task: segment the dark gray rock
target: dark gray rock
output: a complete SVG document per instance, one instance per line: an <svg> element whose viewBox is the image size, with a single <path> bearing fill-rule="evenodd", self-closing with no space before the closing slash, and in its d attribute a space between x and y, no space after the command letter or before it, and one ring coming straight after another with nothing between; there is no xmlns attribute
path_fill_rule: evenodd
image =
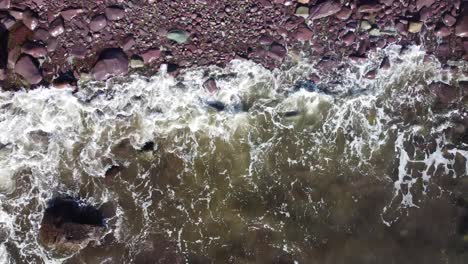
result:
<svg viewBox="0 0 468 264"><path fill-rule="evenodd" d="M44 213L39 232L39 239L41 243L49 249L62 253L68 253L75 252L87 246L89 242L99 240L105 230L102 212L92 206L86 205L70 197L56 198L48 202L48 207Z"/></svg>

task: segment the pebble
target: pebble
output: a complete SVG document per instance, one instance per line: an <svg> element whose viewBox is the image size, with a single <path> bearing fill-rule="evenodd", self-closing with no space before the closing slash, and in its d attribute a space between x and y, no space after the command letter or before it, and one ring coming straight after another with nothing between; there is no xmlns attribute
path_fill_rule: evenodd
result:
<svg viewBox="0 0 468 264"><path fill-rule="evenodd" d="M144 62L142 58L138 56L132 56L131 60L130 61L130 67L134 69L137 68L145 67L144 66Z"/></svg>
<svg viewBox="0 0 468 264"><path fill-rule="evenodd" d="M125 37L122 44L122 49L125 51L127 51L131 49L136 43L134 37L130 35L130 36Z"/></svg>
<svg viewBox="0 0 468 264"><path fill-rule="evenodd" d="M443 17L443 21L446 26L451 27L456 23L456 19L452 16L448 14L447 14Z"/></svg>
<svg viewBox="0 0 468 264"><path fill-rule="evenodd" d="M440 27L442 28L436 29L435 34L437 37L441 37L441 38L449 36L451 34L451 30L449 28L445 27Z"/></svg>
<svg viewBox="0 0 468 264"><path fill-rule="evenodd" d="M348 8L345 7L343 8L337 13L335 15L338 19L342 20L346 20L350 18L352 13L352 10Z"/></svg>
<svg viewBox="0 0 468 264"><path fill-rule="evenodd" d="M309 8L305 6L299 6L296 10L295 14L296 16L300 16L305 18L309 16Z"/></svg>
<svg viewBox="0 0 468 264"><path fill-rule="evenodd" d="M306 41L311 39L313 35L313 33L310 29L305 26L301 26L303 27L299 27L294 31L293 36L296 40L301 41Z"/></svg>

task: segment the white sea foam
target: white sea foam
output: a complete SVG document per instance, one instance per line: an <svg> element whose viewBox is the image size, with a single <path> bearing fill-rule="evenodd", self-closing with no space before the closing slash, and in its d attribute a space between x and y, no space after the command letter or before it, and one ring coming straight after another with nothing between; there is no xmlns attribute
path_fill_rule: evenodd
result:
<svg viewBox="0 0 468 264"><path fill-rule="evenodd" d="M5 243L13 243L24 256L34 256L48 262L64 260L52 258L38 243L36 237L45 203L56 191L77 194L83 175L102 178L110 165L125 162L111 149L126 138L137 149L150 141L161 142L166 139L164 149L183 158L186 171L193 169L195 157L204 155L202 139L208 139L213 150L215 138L226 142L240 140L249 144L248 158L250 162L243 175L255 186L255 176L265 167L267 156L280 144L286 140L281 131L297 131L296 150L288 152L287 164L309 167L311 172L324 170L331 156L323 156L324 148L334 145L340 132L347 136L342 155L357 169L366 169L372 158L386 144L391 140L399 160L398 178L395 182L395 196L391 203L399 203L398 208L417 205L410 188L416 179L406 180L408 162L418 161L427 164L422 178L427 183L432 176L428 167L445 166L447 174L453 161L443 156L441 150L446 139L437 134L437 150L420 160L410 157L403 144L419 132L420 124L404 126L398 115L400 107L418 102L430 108L429 99L419 95L425 88L420 85L412 88L414 76L420 76L427 82L440 79L438 73L440 66L436 61L422 65L424 51L415 46L401 56L397 46L385 51L393 63L398 59L402 63L394 63L390 70L379 73L376 80L368 81L361 76L378 62L377 58L368 64L356 65L345 73L343 82L334 87L335 95L301 89L296 92L290 92L295 82L314 70L312 65L303 62L287 71L269 71L249 61L234 61L225 69L211 68L210 73L217 81L219 91L213 94L203 89L204 69L189 71L178 80L163 72L149 79L134 75L127 79L109 80L104 88L95 83L84 83L76 94L70 90L42 88L30 91L0 92L0 190L4 195L0 198L4 206L0 211L0 222L9 235L0 248L0 262L7 263L9 258ZM144 212L145 224L151 219L155 205L152 201L153 190L145 189L148 193L136 193L139 186L129 181L127 187ZM122 207L117 207L115 237L121 242L129 238L125 230L129 217ZM88 201L96 204L116 199L114 192L106 191ZM180 248L185 248L181 239L183 227L178 230L167 230L177 240ZM448 151L468 158L468 151L454 148ZM218 102L224 106L224 112L208 106L210 102ZM31 210L29 217L21 214L20 207ZM26 219L30 222L26 229L17 223ZM297 115L285 119L284 114L297 111ZM290 216L286 205L279 213ZM150 177L145 171L138 176L145 180ZM168 187L166 195L174 197L175 192ZM408 185L408 191L403 193L402 185ZM208 207L211 198L209 194L205 199ZM187 209L180 207L180 211L188 215ZM391 223L391 219L385 219L384 223ZM429 113L426 119L435 118ZM322 155L324 160L316 161Z"/></svg>

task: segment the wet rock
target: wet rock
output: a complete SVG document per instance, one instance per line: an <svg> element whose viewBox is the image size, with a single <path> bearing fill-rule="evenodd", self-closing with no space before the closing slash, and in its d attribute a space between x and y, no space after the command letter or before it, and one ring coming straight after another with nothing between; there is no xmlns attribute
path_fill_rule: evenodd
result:
<svg viewBox="0 0 468 264"><path fill-rule="evenodd" d="M456 88L450 85L444 83L438 82L437 83L433 83L429 85L429 90L437 97L440 102L446 104L454 102L457 98L457 92Z"/></svg>
<svg viewBox="0 0 468 264"><path fill-rule="evenodd" d="M121 172L123 168L121 166L117 165L113 165L108 169L106 171L104 177L107 179L113 179Z"/></svg>
<svg viewBox="0 0 468 264"><path fill-rule="evenodd" d="M85 204L75 199L68 197L56 198L48 202L48 206L44 213L39 232L39 239L43 245L52 250L60 252L75 252L87 246L92 241L99 240L103 233L104 229L104 220L101 212L93 207Z"/></svg>
<svg viewBox="0 0 468 264"><path fill-rule="evenodd" d="M66 21L70 21L77 16L82 13L83 13L83 9L79 8L68 8L70 9L66 9L60 12L61 15Z"/></svg>
<svg viewBox="0 0 468 264"><path fill-rule="evenodd" d="M0 9L8 9L10 8L11 4L10 0L0 0Z"/></svg>
<svg viewBox="0 0 468 264"><path fill-rule="evenodd" d="M342 7L340 3L333 1L326 1L313 8L311 11L310 18L312 20L314 20L330 16L340 12Z"/></svg>
<svg viewBox="0 0 468 264"><path fill-rule="evenodd" d="M64 29L64 25L63 20L61 17L57 17L50 25L49 28L49 32L51 36L56 37L62 34L65 30Z"/></svg>
<svg viewBox="0 0 468 264"><path fill-rule="evenodd" d="M390 61L388 57L385 57L382 61L379 68L382 69L386 70L390 68L391 64L390 65Z"/></svg>
<svg viewBox="0 0 468 264"><path fill-rule="evenodd" d="M109 21L116 21L122 19L125 15L125 11L122 7L118 6L110 6L105 8L105 15Z"/></svg>
<svg viewBox="0 0 468 264"><path fill-rule="evenodd" d="M462 14L460 16L457 21L457 23L455 27L455 35L461 37L468 37L468 7L467 10Z"/></svg>
<svg viewBox="0 0 468 264"><path fill-rule="evenodd" d="M264 35L259 38L259 43L262 45L271 45L274 41L274 39L270 36Z"/></svg>
<svg viewBox="0 0 468 264"><path fill-rule="evenodd" d="M369 23L370 22L366 20L362 20L360 23L359 29L362 31L367 31L371 29L372 27L373 26Z"/></svg>
<svg viewBox="0 0 468 264"><path fill-rule="evenodd" d="M26 42L21 49L22 53L24 53L30 55L35 58L45 57L47 54L47 50L45 46L43 44L35 42Z"/></svg>
<svg viewBox="0 0 468 264"><path fill-rule="evenodd" d="M212 108L217 110L218 111L223 111L225 108L226 107L222 102L218 101L210 101L206 103L208 104L207 105Z"/></svg>
<svg viewBox="0 0 468 264"><path fill-rule="evenodd" d="M16 63L15 66L15 72L25 79L29 84L37 84L41 82L42 80L42 75L38 65L38 62L32 57L28 55L22 55Z"/></svg>
<svg viewBox="0 0 468 264"><path fill-rule="evenodd" d="M172 29L167 33L166 37L170 40L174 41L180 44L183 44L187 42L189 38L189 35L186 31L178 29Z"/></svg>
<svg viewBox="0 0 468 264"><path fill-rule="evenodd" d="M31 10L27 10L27 11L23 13L22 20L23 18L23 24L31 30L34 31L37 27L39 25L39 21L36 14L32 11Z"/></svg>
<svg viewBox="0 0 468 264"><path fill-rule="evenodd" d="M72 71L68 71L64 73L60 73L58 77L53 80L53 85L55 88L64 89L76 88L77 86L77 80L74 75Z"/></svg>
<svg viewBox="0 0 468 264"><path fill-rule="evenodd" d="M94 17L93 17L91 21L89 26L91 31L96 32L98 32L105 28L107 25L107 20L105 16L103 15L98 15Z"/></svg>
<svg viewBox="0 0 468 264"><path fill-rule="evenodd" d="M142 152L146 152L153 151L155 147L155 143L152 141L148 141L150 142L146 142L141 148L140 151Z"/></svg>
<svg viewBox="0 0 468 264"><path fill-rule="evenodd" d="M116 76L121 75L128 73L128 59L125 53L121 49L113 48L109 48L111 49L106 49L102 51L97 62L94 66L92 70L93 77L97 80L103 81L112 76Z"/></svg>
<svg viewBox="0 0 468 264"><path fill-rule="evenodd" d="M203 87L207 90L209 91L207 92L213 93L217 92L218 88L215 80L211 78L209 79L208 80L204 82Z"/></svg>
<svg viewBox="0 0 468 264"><path fill-rule="evenodd" d="M158 59L161 57L161 51L158 49L150 49L141 54L141 56L143 59L145 64L149 64Z"/></svg>

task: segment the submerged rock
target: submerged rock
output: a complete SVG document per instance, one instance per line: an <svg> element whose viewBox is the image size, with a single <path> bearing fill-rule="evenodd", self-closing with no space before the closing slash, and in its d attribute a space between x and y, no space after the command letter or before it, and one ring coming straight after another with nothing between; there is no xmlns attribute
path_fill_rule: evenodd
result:
<svg viewBox="0 0 468 264"><path fill-rule="evenodd" d="M89 242L99 239L103 233L104 229L104 219L101 212L95 208L91 206L83 204L75 199L68 197L51 199L48 204L48 208L45 210L39 233L39 238L42 244L50 249L65 253L77 251L87 246Z"/></svg>

